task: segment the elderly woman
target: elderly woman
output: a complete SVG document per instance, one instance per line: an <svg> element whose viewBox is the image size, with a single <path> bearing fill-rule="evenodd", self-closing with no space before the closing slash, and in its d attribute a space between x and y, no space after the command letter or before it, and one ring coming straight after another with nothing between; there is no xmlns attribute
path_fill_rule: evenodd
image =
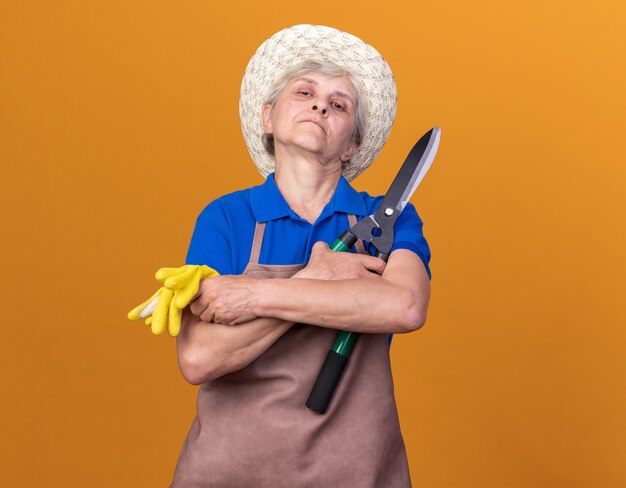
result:
<svg viewBox="0 0 626 488"><path fill-rule="evenodd" d="M360 242L358 253L334 253L326 245L358 220L375 212L381 198L357 192L347 183L369 165L386 141L395 113L395 84L385 60L370 46L348 34L322 26L297 26L283 30L265 42L252 59L243 80L241 99L242 127L251 155L266 181L260 186L226 195L209 204L198 217L187 258L189 264L207 264L222 275L202 282L199 295L184 314L182 330L177 340L180 369L188 382L200 385L197 416L183 446L172 487L316 487L403 488L411 486L405 450L398 422L389 361L388 334L410 332L424 324L429 297L429 252L417 213L410 203L396 222L396 242L387 263L369 254ZM361 332L341 382L325 416L308 410L304 403L339 329Z"/></svg>

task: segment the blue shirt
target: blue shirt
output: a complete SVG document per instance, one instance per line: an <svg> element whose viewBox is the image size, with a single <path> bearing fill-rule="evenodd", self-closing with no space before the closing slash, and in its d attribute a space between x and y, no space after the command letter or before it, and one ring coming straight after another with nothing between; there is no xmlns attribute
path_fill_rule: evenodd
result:
<svg viewBox="0 0 626 488"><path fill-rule="evenodd" d="M249 260L256 222L267 222L259 262L270 265L303 264L308 262L313 244L318 241L323 241L330 245L342 233L349 228L348 214L354 214L359 220L374 213L383 197L373 197L365 192L358 192L352 188L344 177L340 178L334 195L324 208L315 223L311 224L292 211L276 185L274 174L270 174L264 183L258 186L228 194L213 201L199 214L186 259L186 264L205 264L215 269L221 274L242 274ZM412 204L408 203L395 224L395 238L392 250L407 249L416 253L422 261L430 279L431 273L429 267L430 251L422 231L422 222ZM370 246L367 242L365 248L372 253Z"/></svg>

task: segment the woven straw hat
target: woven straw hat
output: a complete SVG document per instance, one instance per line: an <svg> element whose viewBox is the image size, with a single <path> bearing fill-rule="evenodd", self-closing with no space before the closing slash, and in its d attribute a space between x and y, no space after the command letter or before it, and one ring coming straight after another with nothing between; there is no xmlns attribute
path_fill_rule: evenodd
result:
<svg viewBox="0 0 626 488"><path fill-rule="evenodd" d="M261 174L265 177L275 169L275 158L267 152L263 145L262 109L272 83L287 69L306 60L318 60L330 62L346 69L360 82L365 100L368 105L364 131L359 149L344 167L343 174L348 180L352 180L367 168L378 154L387 140L395 116L397 95L393 74L383 57L372 47L353 35L329 27L310 25L297 25L280 31L267 40L259 47L247 66L242 83L240 97L240 120L245 141L252 158Z"/></svg>

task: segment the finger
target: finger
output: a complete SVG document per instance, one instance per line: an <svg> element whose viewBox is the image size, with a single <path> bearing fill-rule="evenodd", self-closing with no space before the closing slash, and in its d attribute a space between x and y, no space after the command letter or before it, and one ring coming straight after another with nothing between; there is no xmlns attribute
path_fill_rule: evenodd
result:
<svg viewBox="0 0 626 488"><path fill-rule="evenodd" d="M190 310L195 316L200 317L203 312L207 309L208 305L208 303L203 301L202 299L197 299L193 301L192 301L189 307Z"/></svg>
<svg viewBox="0 0 626 488"><path fill-rule="evenodd" d="M312 249L311 254L318 254L327 251L329 251L329 247L328 244L322 241L318 241L313 245Z"/></svg>
<svg viewBox="0 0 626 488"><path fill-rule="evenodd" d="M152 313L152 308L148 308L155 303L161 293L162 289L161 287L156 293L147 300L141 304L130 311L126 316L131 320L138 320L146 317Z"/></svg>
<svg viewBox="0 0 626 488"><path fill-rule="evenodd" d="M169 306L173 296L173 292L167 288L163 288L163 290L154 311L151 327L153 334L158 335L165 331Z"/></svg>
<svg viewBox="0 0 626 488"><path fill-rule="evenodd" d="M183 272L171 277L167 278L163 285L171 290L177 290L181 289L187 285L193 278L198 271L199 266L189 265Z"/></svg>
<svg viewBox="0 0 626 488"><path fill-rule="evenodd" d="M361 263L365 268L369 270L377 273L382 274L386 266L386 262L379 258L373 256L369 256L358 254L361 258Z"/></svg>
<svg viewBox="0 0 626 488"><path fill-rule="evenodd" d="M176 292L175 300L176 306L180 309L184 309L191 301L198 291L199 287L200 279L202 275L202 270L198 267L196 267L193 275L186 285L186 286Z"/></svg>
<svg viewBox="0 0 626 488"><path fill-rule="evenodd" d="M148 326L150 326L152 322L152 316L150 316L145 319L145 324Z"/></svg>
<svg viewBox="0 0 626 488"><path fill-rule="evenodd" d="M214 319L215 315L212 310L208 306L207 309L199 316L202 321L207 322L212 322Z"/></svg>
<svg viewBox="0 0 626 488"><path fill-rule="evenodd" d="M172 277L182 273L186 270L188 266L187 265L176 268L170 267L161 268L155 273L155 277L158 281L163 282L170 277Z"/></svg>
<svg viewBox="0 0 626 488"><path fill-rule="evenodd" d="M178 308L175 303L176 301L176 292L172 301L170 305L168 317L168 323L167 327L168 333L171 337L176 337L180 331L181 323L181 309Z"/></svg>

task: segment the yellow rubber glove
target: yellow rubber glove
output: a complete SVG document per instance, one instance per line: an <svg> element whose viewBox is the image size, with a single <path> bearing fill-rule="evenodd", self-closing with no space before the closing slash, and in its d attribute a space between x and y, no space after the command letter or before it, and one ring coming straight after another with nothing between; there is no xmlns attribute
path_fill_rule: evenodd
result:
<svg viewBox="0 0 626 488"><path fill-rule="evenodd" d="M154 295L128 313L128 319L133 320L145 319L145 323L150 326L153 334L158 335L163 333L166 327L170 336L174 337L179 334L181 323L181 311L187 306L198 291L200 281L219 274L218 272L208 266L186 265L179 268L161 268L156 272L155 277L158 281L162 282L164 286L157 291Z"/></svg>

